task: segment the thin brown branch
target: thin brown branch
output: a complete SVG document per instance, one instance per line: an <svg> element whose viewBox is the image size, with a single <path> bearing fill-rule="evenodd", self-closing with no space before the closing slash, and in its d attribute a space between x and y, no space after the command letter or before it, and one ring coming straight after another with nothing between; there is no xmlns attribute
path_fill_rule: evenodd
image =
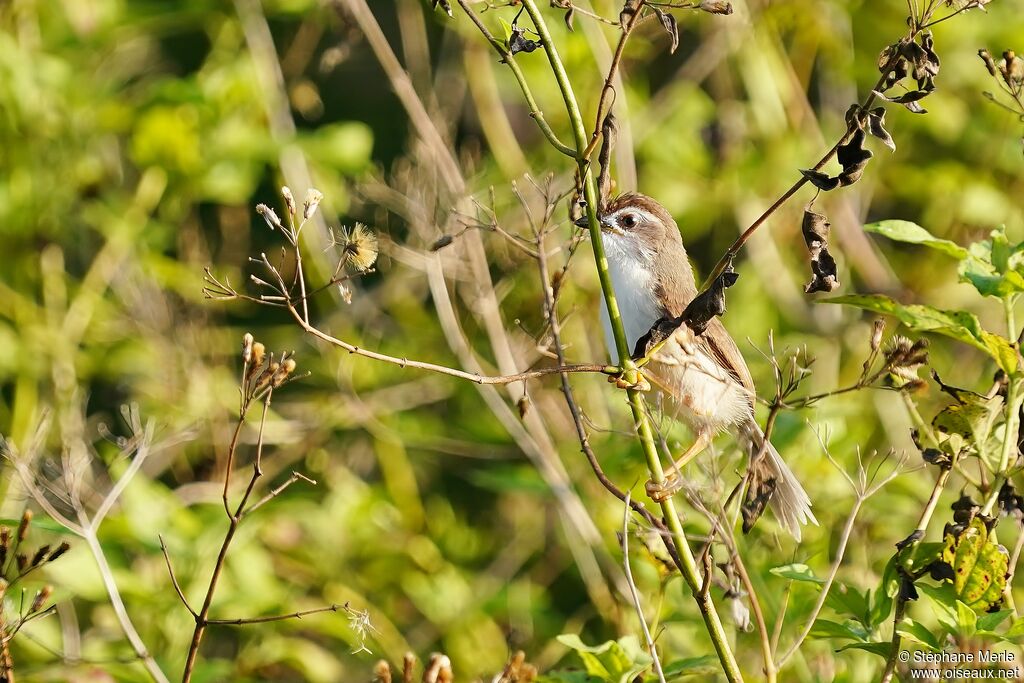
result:
<svg viewBox="0 0 1024 683"><path fill-rule="evenodd" d="M287 614L248 618L228 619L209 619L206 623L210 625L217 625L234 626L265 623L295 619L300 619L306 616L328 612L337 612L344 607L335 603L331 605Z"/></svg>
<svg viewBox="0 0 1024 683"><path fill-rule="evenodd" d="M158 537L169 575L177 595L182 603L195 619L198 615L189 603L181 588L174 571L167 547L161 533Z"/></svg>
<svg viewBox="0 0 1024 683"><path fill-rule="evenodd" d="M301 473L293 471L288 479L284 482L270 491L258 501L245 510L246 515L251 514L274 498L280 495L283 491L296 482L301 480L313 485L317 484L316 480L312 479Z"/></svg>
<svg viewBox="0 0 1024 683"><path fill-rule="evenodd" d="M407 367L434 372L466 380L483 385L503 385L555 374L586 372L610 375L618 374L619 370L616 366L600 364L565 364L561 361L559 366L530 370L514 374L492 376L468 372L437 364L396 357L355 346L328 334L303 320L301 314L293 306L289 305L289 310L296 321L306 332L321 340L355 355L389 363L403 367Z"/></svg>

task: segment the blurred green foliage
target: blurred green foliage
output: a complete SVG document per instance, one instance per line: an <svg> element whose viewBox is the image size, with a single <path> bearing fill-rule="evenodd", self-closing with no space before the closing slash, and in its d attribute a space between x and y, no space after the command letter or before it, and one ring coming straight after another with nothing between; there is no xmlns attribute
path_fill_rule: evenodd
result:
<svg viewBox="0 0 1024 683"><path fill-rule="evenodd" d="M330 290L313 299L310 312L323 330L365 348L452 365L464 363L436 314L444 291L482 367L495 373L504 360L465 241L482 238L516 367L543 361L534 336L543 332L542 298L534 264L497 234L473 229L438 254L448 285L431 288L428 245L461 229L455 200L437 189L437 170L359 28L345 12L310 0L149 2L16 0L0 6L0 230L7 256L0 270L0 434L24 450L44 414L53 418L39 463L43 475L56 470L73 439L90 443L90 483L100 497L126 465L117 448L120 404L132 403L157 425L158 448L99 531L102 544L135 626L171 679L180 671L194 623L172 590L156 536L164 535L185 595L199 602L226 526L219 488L237 400L238 346L246 330L275 350L293 350L308 378L276 394L267 429L264 462L268 487L299 469L319 483L295 485L241 526L214 604L215 618L269 615L343 602L368 611L375 629L365 646L342 613L247 627L212 627L204 644L196 680L368 680L375 658L445 651L460 681L492 675L520 647L541 670L579 664L569 650L638 634L635 613L621 591L621 506L599 486L582 457L555 379L530 383L528 410L547 433L589 520L576 520L528 455L529 443L492 403L515 412L522 385L487 399L470 383L369 361L314 342L274 308L202 299L204 266L242 287L252 270L246 259L282 246L252 210L257 201L279 206L277 187L304 177L327 195L321 210L330 226L362 220L380 232L385 247L377 272L357 282L350 306ZM627 48L616 109L622 128L615 169L620 189L640 188L673 211L698 271L706 273L732 240L844 131L843 112L877 80L877 54L903 33L905 4L891 0L737 1L731 18L680 11L681 48L672 56L655 21L641 29ZM981 95L993 87L976 50L1024 49L1024 4L998 0L934 29L942 70L924 116L891 105L887 121L897 152L879 147L860 184L819 198L814 207L830 216L843 294L883 294L901 302L970 312L986 329L1004 333L1002 308L959 281L955 260L865 234L861 224L886 219L912 220L940 238L967 246L1001 225L1012 243L1024 238L1022 123ZM541 200L521 174L553 175L558 191L572 189L571 165L548 146L530 118L517 85L463 14L451 20L418 0L369 3L432 120L450 143L477 201L492 207L505 230L527 235L527 219L512 190L513 179L536 209ZM825 575L854 495L823 452L822 442L844 470L854 471L857 455L896 448L918 463L903 402L894 393L866 390L779 415L773 441L806 482L821 524L796 548L765 519L741 548L770 623L786 604L783 649L807 619L820 586L771 569L797 561L814 577ZM804 349L815 358L808 393L855 382L867 353L872 319L845 307L818 305L801 291L809 275L799 224L806 189L749 242L724 322L741 345L763 395L772 394L772 367L754 348ZM922 468L900 477L864 505L821 625L784 673L786 681L875 681L881 659L855 648L836 654L833 639L850 613L868 615L895 543L912 531L935 480ZM91 554L72 537L73 549L36 579L54 584L59 613L28 625L11 650L21 680L148 680L118 628ZM685 588L636 543L632 569L664 649L700 668L711 647ZM590 437L608 475L640 496L646 475L621 398L601 377L572 380L595 430ZM591 117L618 29L578 16L572 34L552 9L550 23L587 117ZM568 271L560 300L569 357L580 362L605 359L596 319L599 294L588 248L581 246ZM935 336L931 364L952 384L983 392L997 367L982 351ZM518 59L553 130L569 140L567 120L542 51ZM720 461L692 471L709 495L729 492L739 459L723 438ZM17 518L29 498L13 469L2 470L3 518ZM322 231L306 234L313 281L331 274ZM737 630L735 647L752 679L759 671L756 635ZM952 485L942 497L927 538L937 542L958 492ZM950 402L931 384L916 397L927 420ZM517 10L500 7L481 14L494 34ZM558 208L559 243L571 236L564 205ZM697 537L708 527L695 512L684 521ZM1006 523L999 540L1011 549L1019 533ZM615 18L617 3L598 1L593 10ZM252 430L243 433L243 463L252 457ZM915 607L930 629L937 620Z"/></svg>

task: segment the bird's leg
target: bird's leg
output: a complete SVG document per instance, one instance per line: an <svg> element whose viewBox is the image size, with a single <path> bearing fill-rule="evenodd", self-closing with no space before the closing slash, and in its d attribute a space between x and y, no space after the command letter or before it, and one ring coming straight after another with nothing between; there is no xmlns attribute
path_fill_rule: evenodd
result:
<svg viewBox="0 0 1024 683"><path fill-rule="evenodd" d="M706 433L700 433L694 442L673 464L667 473L664 481L660 483L649 480L644 487L648 496L656 502L661 502L676 493L682 486L681 470L690 461L706 449L710 442L710 435Z"/></svg>

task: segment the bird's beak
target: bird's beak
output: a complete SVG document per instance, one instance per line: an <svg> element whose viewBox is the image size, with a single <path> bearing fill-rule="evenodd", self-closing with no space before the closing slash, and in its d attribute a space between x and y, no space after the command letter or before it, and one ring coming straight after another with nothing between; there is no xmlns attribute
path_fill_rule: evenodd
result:
<svg viewBox="0 0 1024 683"><path fill-rule="evenodd" d="M603 232L607 232L618 233L604 218L599 216L598 218L598 222ZM589 229L589 224L588 217L586 214L574 221L574 225L582 229Z"/></svg>

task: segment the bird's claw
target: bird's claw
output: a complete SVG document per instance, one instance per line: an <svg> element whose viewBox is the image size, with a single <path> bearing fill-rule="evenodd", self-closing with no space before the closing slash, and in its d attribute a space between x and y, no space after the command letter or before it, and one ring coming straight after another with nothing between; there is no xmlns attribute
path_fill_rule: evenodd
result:
<svg viewBox="0 0 1024 683"><path fill-rule="evenodd" d="M652 480L648 480L645 485L645 490L648 496L657 503L661 503L674 495L682 488L682 480L677 474L670 474L660 483L656 482Z"/></svg>
<svg viewBox="0 0 1024 683"><path fill-rule="evenodd" d="M608 382L614 384L617 388L627 390L632 389L645 392L650 390L651 386L642 373L638 369L633 369L608 377Z"/></svg>

